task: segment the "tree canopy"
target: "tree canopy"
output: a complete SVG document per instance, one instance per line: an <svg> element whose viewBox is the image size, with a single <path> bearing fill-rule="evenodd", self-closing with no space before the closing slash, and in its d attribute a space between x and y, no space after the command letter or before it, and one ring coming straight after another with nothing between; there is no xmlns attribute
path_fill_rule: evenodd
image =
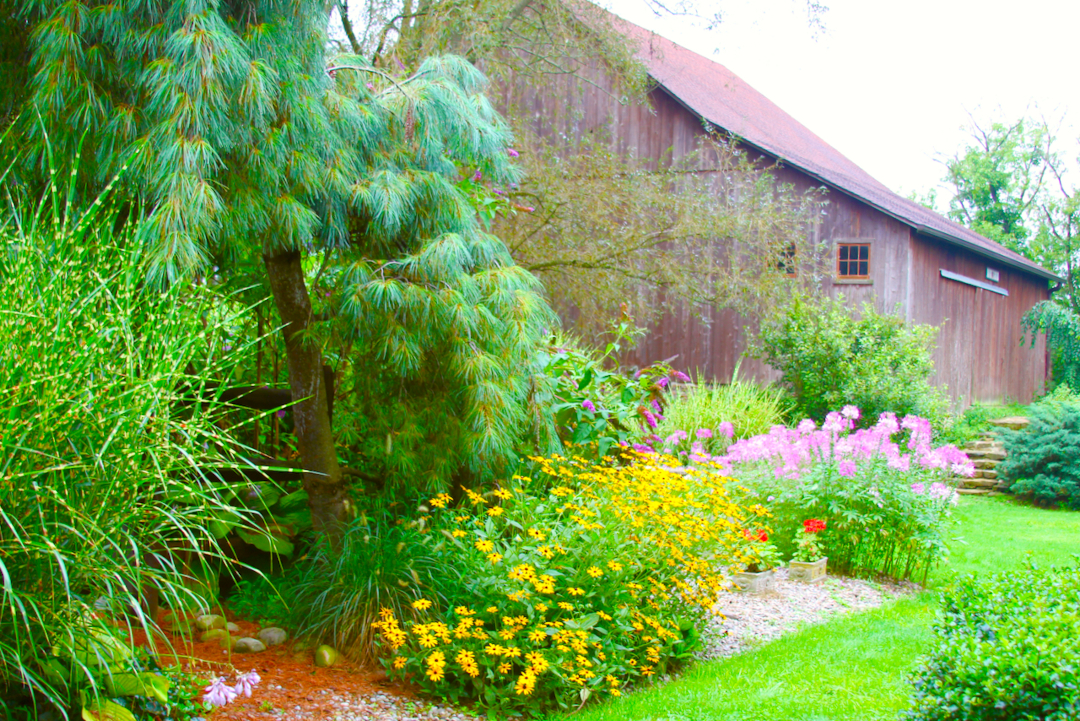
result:
<svg viewBox="0 0 1080 721"><path fill-rule="evenodd" d="M327 58L327 7L313 0L160 3L67 1L20 3L21 14L31 29L30 88L17 131L30 146L25 173L45 166L45 157L87 157L97 187L119 174L156 278L165 281L210 265L263 267L260 283L274 301L283 326L298 443L316 527L332 529L349 510L329 417L316 320L330 317L355 349L366 373L383 380L382 392L438 407L455 431L443 437L461 466L439 476L444 483L456 472L488 477L509 461L527 422L533 346L554 320L533 277L515 265L501 242L479 224L474 191L461 183L475 174L509 184L519 178L509 155L512 135L484 95L485 77L456 56L426 58L408 73L376 66L358 55ZM314 280L304 258L326 264ZM308 289L313 283L322 291L313 301ZM376 394L367 403L388 402Z"/></svg>

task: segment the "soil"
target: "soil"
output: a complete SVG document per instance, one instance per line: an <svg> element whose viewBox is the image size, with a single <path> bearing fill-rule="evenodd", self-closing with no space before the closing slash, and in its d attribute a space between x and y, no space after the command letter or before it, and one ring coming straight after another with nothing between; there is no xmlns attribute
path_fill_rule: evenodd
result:
<svg viewBox="0 0 1080 721"><path fill-rule="evenodd" d="M416 693L405 685L389 680L383 671L345 661L331 668L319 668L314 665L312 648L290 643L271 647L261 653L239 654L223 650L216 640L206 642L170 635L163 639L158 639L154 649L160 665L181 667L207 678L222 676L230 683L240 674L254 669L262 679L250 698L240 697L213 712L212 721L262 721L273 718L294 718L333 719L341 713L341 699L366 697L378 694L415 702ZM232 616L226 611L226 618L241 628L236 637L255 637L261 626ZM133 639L137 645L148 645L145 633L138 629Z"/></svg>

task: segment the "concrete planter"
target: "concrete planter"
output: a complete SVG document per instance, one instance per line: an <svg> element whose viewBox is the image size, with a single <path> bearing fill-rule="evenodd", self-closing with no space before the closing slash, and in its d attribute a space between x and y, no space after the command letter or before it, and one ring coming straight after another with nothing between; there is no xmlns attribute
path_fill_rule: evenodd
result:
<svg viewBox="0 0 1080 721"><path fill-rule="evenodd" d="M812 562L791 561L789 564L789 572L788 577L790 581L812 584L817 584L823 582L826 577L826 568L827 558L824 557Z"/></svg>
<svg viewBox="0 0 1080 721"><path fill-rule="evenodd" d="M742 592L757 595L763 595L775 591L775 577L773 568L762 572L751 572L745 571L734 574L733 580L737 588Z"/></svg>

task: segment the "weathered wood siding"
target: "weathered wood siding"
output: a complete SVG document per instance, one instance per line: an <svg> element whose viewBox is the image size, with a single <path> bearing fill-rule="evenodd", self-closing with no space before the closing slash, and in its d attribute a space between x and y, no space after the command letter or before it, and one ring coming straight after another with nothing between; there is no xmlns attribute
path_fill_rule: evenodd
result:
<svg viewBox="0 0 1080 721"><path fill-rule="evenodd" d="M946 386L956 406L1013 399L1028 403L1045 383L1045 347L1041 339L1034 349L1020 347L1020 318L1036 301L1048 298L1047 281L1034 275L1011 269L952 244L916 236L909 226L839 190L829 189L827 211L813 232L826 241L870 242L871 246L870 278L867 284L827 280L823 292L843 295L852 305L872 300L880 312L898 312L909 322L941 325L935 358L935 384ZM706 131L700 118L659 87L650 94L652 108L622 102L601 73L592 74L593 85L563 75L546 87L509 84L502 91L503 108L514 106L519 117L530 117L533 130L543 137L603 132L622 150L633 148L641 158L677 158L693 150ZM628 360L641 365L670 358L676 368L726 382L738 363L741 377L774 380L778 374L759 361L744 357L755 322L722 308L708 309L698 318L684 307L662 317ZM1008 298L940 277L940 268L982 280L988 265L1001 271L1000 286L1010 290ZM795 168L784 167L777 172L779 181L792 184L798 193L822 184Z"/></svg>

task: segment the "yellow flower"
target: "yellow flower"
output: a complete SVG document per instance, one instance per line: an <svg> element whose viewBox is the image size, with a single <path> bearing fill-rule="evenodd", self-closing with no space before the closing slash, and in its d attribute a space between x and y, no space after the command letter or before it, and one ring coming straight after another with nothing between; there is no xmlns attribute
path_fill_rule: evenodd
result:
<svg viewBox="0 0 1080 721"><path fill-rule="evenodd" d="M442 493L429 501L430 505L437 508L444 508L452 499L450 495L445 493Z"/></svg>
<svg viewBox="0 0 1080 721"><path fill-rule="evenodd" d="M559 497L568 496L573 494L573 490L564 486L560 486L551 490L552 495Z"/></svg>
<svg viewBox="0 0 1080 721"><path fill-rule="evenodd" d="M598 578L603 575L603 571L599 568L595 566L590 566L587 570L588 575L594 578Z"/></svg>
<svg viewBox="0 0 1080 721"><path fill-rule="evenodd" d="M495 507L489 508L487 512L488 516L497 517L503 513L502 507L496 506Z"/></svg>
<svg viewBox="0 0 1080 721"><path fill-rule="evenodd" d="M621 696L621 691L617 688L612 688L610 691L611 695L617 697Z"/></svg>
<svg viewBox="0 0 1080 721"><path fill-rule="evenodd" d="M406 663L406 659L401 656L396 656L393 661L393 669L399 670L405 667Z"/></svg>
<svg viewBox="0 0 1080 721"><path fill-rule="evenodd" d="M474 505L481 504L486 504L487 500L485 499L479 494L469 489L462 487L465 491L470 500Z"/></svg>
<svg viewBox="0 0 1080 721"><path fill-rule="evenodd" d="M474 546L478 550L484 553L491 553L494 549L494 545L492 541L488 540L482 540L475 542Z"/></svg>
<svg viewBox="0 0 1080 721"><path fill-rule="evenodd" d="M550 664L542 654L538 652L533 652L526 655L526 660L536 675L544 673L550 666Z"/></svg>
<svg viewBox="0 0 1080 721"><path fill-rule="evenodd" d="M467 533L459 529L454 529L456 530L452 531L452 536L456 538L460 538L465 536L468 534Z"/></svg>
<svg viewBox="0 0 1080 721"><path fill-rule="evenodd" d="M497 497L504 500L511 498L511 493L504 489L500 488L494 491L493 494Z"/></svg>
<svg viewBox="0 0 1080 721"><path fill-rule="evenodd" d="M558 604L559 608L569 611L574 609L571 603L565 602L559 602Z"/></svg>
<svg viewBox="0 0 1080 721"><path fill-rule="evenodd" d="M547 639L547 635L544 631L538 630L534 630L528 633L528 637L531 642L538 643L542 642Z"/></svg>
<svg viewBox="0 0 1080 721"><path fill-rule="evenodd" d="M486 612L491 613L497 613L499 609L495 606L491 606L486 609Z"/></svg>
<svg viewBox="0 0 1080 721"><path fill-rule="evenodd" d="M475 615L475 611L464 606L460 606L455 609L455 613L461 616L468 616Z"/></svg>
<svg viewBox="0 0 1080 721"><path fill-rule="evenodd" d="M617 561L612 560L607 563L609 568L613 571L618 572L623 569L623 565Z"/></svg>
<svg viewBox="0 0 1080 721"><path fill-rule="evenodd" d="M492 553L487 556L489 561L493 564L497 564L502 560L503 556L497 553Z"/></svg>
<svg viewBox="0 0 1080 721"><path fill-rule="evenodd" d="M535 607L537 612L541 613L545 613L550 607L543 603L538 603Z"/></svg>
<svg viewBox="0 0 1080 721"><path fill-rule="evenodd" d="M431 607L433 603L429 600L425 599L418 599L412 603L413 608L423 611Z"/></svg>
<svg viewBox="0 0 1080 721"><path fill-rule="evenodd" d="M585 594L585 591L580 588L572 587L568 589L568 594L575 596L581 596Z"/></svg>
<svg viewBox="0 0 1080 721"><path fill-rule="evenodd" d="M529 528L528 531L528 535L533 539L541 541L545 540L545 534L536 528Z"/></svg>
<svg viewBox="0 0 1080 721"><path fill-rule="evenodd" d="M554 553L550 547L546 546L540 546L537 550L538 553L548 559L554 558Z"/></svg>
<svg viewBox="0 0 1080 721"><path fill-rule="evenodd" d="M510 663L506 662L499 664L497 670L501 673L509 673L512 667Z"/></svg>
<svg viewBox="0 0 1080 721"><path fill-rule="evenodd" d="M445 662L445 656L442 651L435 651L430 654L426 660L427 669L426 674L431 680L437 682L443 680L444 676Z"/></svg>
<svg viewBox="0 0 1080 721"><path fill-rule="evenodd" d="M456 655L455 660L465 673L474 678L479 675L478 665L472 652L467 650L460 650Z"/></svg>
<svg viewBox="0 0 1080 721"><path fill-rule="evenodd" d="M515 693L522 695L530 695L534 689L536 678L534 673L527 669L519 676L515 686Z"/></svg>
<svg viewBox="0 0 1080 721"><path fill-rule="evenodd" d="M602 619L606 621L610 621L612 620L612 616L603 611L598 611L598 616Z"/></svg>

